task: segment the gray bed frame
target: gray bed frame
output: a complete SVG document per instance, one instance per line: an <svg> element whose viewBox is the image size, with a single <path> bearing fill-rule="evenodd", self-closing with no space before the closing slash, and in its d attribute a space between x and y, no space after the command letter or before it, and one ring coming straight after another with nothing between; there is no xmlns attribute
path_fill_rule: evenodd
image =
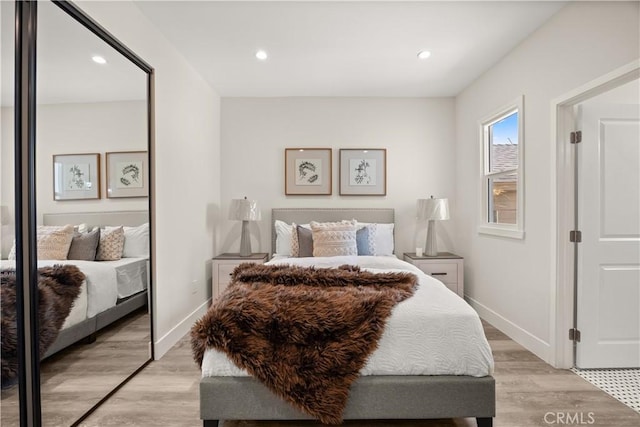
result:
<svg viewBox="0 0 640 427"><path fill-rule="evenodd" d="M70 327L61 330L56 340L49 348L43 357L46 358L83 339L92 337L98 331L112 323L141 308L148 305L148 292L145 290L126 298L118 300L114 306L92 317ZM148 222L148 211L114 211L112 212L67 213L43 214L43 225L62 225L71 224L76 225L85 223L91 226L115 225L136 226Z"/></svg>
<svg viewBox="0 0 640 427"><path fill-rule="evenodd" d="M495 379L491 376L482 377L460 376L362 376L352 384L348 403L343 415L345 420L390 419L430 419L476 417L479 427L492 427L495 411ZM262 384L252 377L205 377L200 380L200 416L205 427L217 427L220 420L311 420L311 417L299 411L275 395ZM307 223L311 220L320 221L335 221L354 218L361 222L393 223L394 219L394 209L357 209L273 209L271 221L281 220L285 222ZM272 251L275 251L275 232L272 232Z"/></svg>

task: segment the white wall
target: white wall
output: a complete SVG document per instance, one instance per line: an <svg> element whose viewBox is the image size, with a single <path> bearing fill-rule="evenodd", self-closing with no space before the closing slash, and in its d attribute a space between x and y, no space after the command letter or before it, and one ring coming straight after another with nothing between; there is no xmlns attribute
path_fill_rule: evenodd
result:
<svg viewBox="0 0 640 427"><path fill-rule="evenodd" d="M61 104L39 105L36 112L37 122L36 138L37 200L38 217L40 221L43 213L103 211L130 210L145 210L149 207L147 198L110 199L106 197L107 180L106 173L106 152L119 151L147 151L147 107L145 101L129 101L82 104ZM101 198L97 200L75 201L53 201L53 166L52 159L54 154L79 154L82 153L100 153Z"/></svg>
<svg viewBox="0 0 640 427"><path fill-rule="evenodd" d="M246 196L259 202L263 217L262 222L252 224L252 251L270 252L271 232L270 224L271 208L294 207L391 207L396 209L396 253L415 250L416 244L424 247L426 224L416 225L416 199L432 196L449 198L451 210L456 211L455 186L454 98L224 98L222 102L222 166L222 217L219 252L239 252L240 222L227 220L230 199ZM333 148L333 194L329 196L284 196L284 149L298 147ZM387 196L339 196L338 177L339 148L387 148ZM453 249L451 221L441 221L439 225L439 250Z"/></svg>
<svg viewBox="0 0 640 427"><path fill-rule="evenodd" d="M110 199L106 198L106 152L115 151L147 151L147 126L146 105L145 101L128 101L81 104L74 103L41 105L37 107L36 154L37 188L36 186L38 223L42 223L42 213L49 213L136 210L146 210L148 206L148 198L132 198ZM101 198L96 200L54 201L53 196L53 154L79 154L81 153L100 153ZM2 158L0 200L0 205L6 206L13 217L14 205L14 154L13 107L3 107L2 112L2 134L0 139ZM2 257L8 256L8 249L3 245ZM12 241L13 231L6 235ZM14 226L12 217L10 227L11 231Z"/></svg>
<svg viewBox="0 0 640 427"><path fill-rule="evenodd" d="M160 357L189 330L193 322L206 308L206 302L210 295L210 260L216 251L215 242L215 225L218 219L220 195L220 150L219 135L220 99L218 95L148 20L131 1L116 2L78 2L79 6L117 38L155 68L155 118L156 122L155 161L155 234L156 242L154 304L154 330L156 346L156 357Z"/></svg>
<svg viewBox="0 0 640 427"><path fill-rule="evenodd" d="M456 250L465 258L465 291L473 304L483 316L546 361L552 362L554 349L550 331L553 306L555 243L553 232L555 217L554 183L551 178L556 168L552 161L556 148L551 137L551 101L569 91L638 58L639 52L639 2L571 2L456 98L456 142L457 146L456 177L457 208L454 212ZM524 95L525 240L517 240L482 236L477 233L480 203L479 190L480 156L477 121L520 95Z"/></svg>

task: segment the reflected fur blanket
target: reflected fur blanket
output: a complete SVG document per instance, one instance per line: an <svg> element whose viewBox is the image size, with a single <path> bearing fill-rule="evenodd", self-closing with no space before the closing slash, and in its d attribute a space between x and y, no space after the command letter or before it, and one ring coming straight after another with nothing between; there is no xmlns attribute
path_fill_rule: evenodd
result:
<svg viewBox="0 0 640 427"><path fill-rule="evenodd" d="M361 270L355 266L344 266L334 269L278 265L241 264L233 271L231 283L213 304L205 315L192 327L191 336L194 359L200 366L206 348L213 348L226 353L231 361L265 384L270 390L302 411L327 424L339 424L348 399L350 385L357 379L370 354L376 349L387 319L396 304L412 296L417 285L417 277L410 273L373 273Z"/></svg>
<svg viewBox="0 0 640 427"><path fill-rule="evenodd" d="M85 276L75 265L55 265L38 269L39 350L40 358L44 355L51 344L56 340L57 336L72 308L75 300L79 295ZM17 382L18 366L17 351L16 308L17 304L16 289L16 275L15 270L2 270L0 274L1 333L1 383L3 389L9 387Z"/></svg>

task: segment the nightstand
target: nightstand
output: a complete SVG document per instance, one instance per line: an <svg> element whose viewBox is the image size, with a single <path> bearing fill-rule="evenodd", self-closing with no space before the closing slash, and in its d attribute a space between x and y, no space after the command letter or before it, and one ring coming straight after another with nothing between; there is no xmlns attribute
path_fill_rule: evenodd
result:
<svg viewBox="0 0 640 427"><path fill-rule="evenodd" d="M464 259L457 255L447 252L441 252L436 256L428 256L424 255L419 257L414 253L404 253L404 261L411 263L427 274L436 278L445 284L450 289L461 297L464 298Z"/></svg>
<svg viewBox="0 0 640 427"><path fill-rule="evenodd" d="M249 256L243 257L236 253L224 253L217 256L212 259L212 298L216 298L227 286L231 279L231 275L234 269L240 264L249 262L259 264L265 263L268 259L268 253L254 253Z"/></svg>

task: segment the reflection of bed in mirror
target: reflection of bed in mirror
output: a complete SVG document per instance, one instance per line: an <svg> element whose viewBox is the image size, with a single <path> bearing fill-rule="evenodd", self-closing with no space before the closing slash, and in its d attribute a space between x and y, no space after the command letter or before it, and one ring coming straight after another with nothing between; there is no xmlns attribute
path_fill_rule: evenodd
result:
<svg viewBox="0 0 640 427"><path fill-rule="evenodd" d="M86 276L80 292L56 340L47 350L44 357L48 357L73 344L94 334L107 326L148 304L148 265L149 261L148 257L124 257L118 260L108 261L58 260L38 260L38 267L52 266L57 264L77 266ZM148 223L148 211L120 211L110 212L58 214L43 214L43 224L49 226L76 225L85 224L91 227L116 226L135 227ZM15 261L2 260L2 269L15 268ZM146 237L148 246L148 233Z"/></svg>
<svg viewBox="0 0 640 427"><path fill-rule="evenodd" d="M87 295L87 310L83 320L79 320L82 316L81 312L71 312L57 339L48 350L44 357L49 356L62 349L84 338L88 337L121 318L148 304L148 258L134 258L124 258L114 261L83 261L74 263L85 272L87 267L103 269L101 276L105 275L115 279L115 283L103 283L98 286L108 288L97 294L95 299L107 299L107 301L91 301L92 295ZM126 226L133 227L148 223L148 211L118 211L112 212L78 213L64 214L43 214L43 225L87 224L91 226ZM114 302L113 293L114 288L117 294ZM74 260L65 262L73 264Z"/></svg>

